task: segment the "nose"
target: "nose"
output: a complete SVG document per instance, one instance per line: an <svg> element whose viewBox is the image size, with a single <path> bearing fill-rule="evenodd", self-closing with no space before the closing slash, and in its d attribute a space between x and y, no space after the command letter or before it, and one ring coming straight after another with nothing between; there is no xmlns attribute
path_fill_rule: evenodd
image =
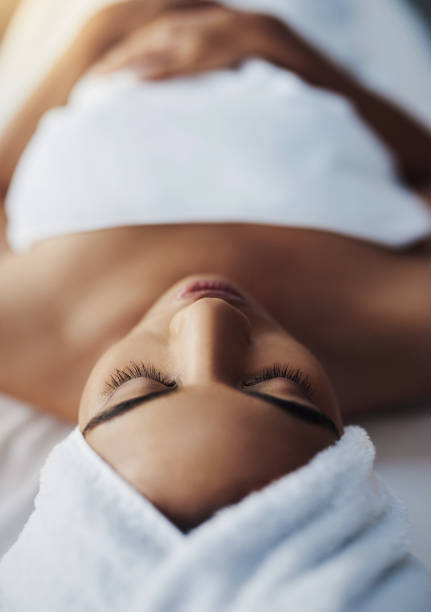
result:
<svg viewBox="0 0 431 612"><path fill-rule="evenodd" d="M172 318L170 326L170 346L175 358L183 383L188 386L197 386L214 382L232 383L239 371L247 353L250 349L251 335L251 326L248 317L240 310L226 301L218 298L203 298L182 309Z"/></svg>

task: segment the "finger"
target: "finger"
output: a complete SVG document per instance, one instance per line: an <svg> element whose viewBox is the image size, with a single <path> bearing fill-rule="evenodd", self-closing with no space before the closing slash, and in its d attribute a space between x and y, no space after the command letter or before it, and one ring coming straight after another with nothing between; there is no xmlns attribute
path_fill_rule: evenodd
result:
<svg viewBox="0 0 431 612"><path fill-rule="evenodd" d="M122 68L124 64L133 59L133 55L130 51L126 45L121 45L123 46L118 47L104 55L102 59L93 66L93 71L100 74L105 74Z"/></svg>
<svg viewBox="0 0 431 612"><path fill-rule="evenodd" d="M135 72L141 79L156 80L162 80L166 78L171 78L182 75L188 70L193 71L193 62L183 45L179 44L166 49L149 53L139 59L134 65Z"/></svg>
<svg viewBox="0 0 431 612"><path fill-rule="evenodd" d="M136 76L142 80L150 80L166 73L173 73L181 71L181 67L176 60L175 55L167 52L159 52L146 55L145 57L140 56L136 57L132 57L110 69L105 72L111 72L115 70L124 69L130 70L134 72Z"/></svg>
<svg viewBox="0 0 431 612"><path fill-rule="evenodd" d="M169 65L156 65L141 66L136 67L135 73L137 77L141 80L150 81L161 81L170 79L182 76L185 71L181 66L177 66L173 64Z"/></svg>
<svg viewBox="0 0 431 612"><path fill-rule="evenodd" d="M138 72L138 78L141 78L142 80L157 81L169 80L175 78L196 76L196 75L207 72L212 69L203 65L186 63L188 64L172 63L171 65L157 66L153 66Z"/></svg>
<svg viewBox="0 0 431 612"><path fill-rule="evenodd" d="M173 63L176 51L172 48L157 51L139 52L132 50L128 50L116 52L109 57L105 58L97 67L99 73L108 73L123 69L130 69L137 70L141 67L143 71L148 71L152 68L156 69Z"/></svg>

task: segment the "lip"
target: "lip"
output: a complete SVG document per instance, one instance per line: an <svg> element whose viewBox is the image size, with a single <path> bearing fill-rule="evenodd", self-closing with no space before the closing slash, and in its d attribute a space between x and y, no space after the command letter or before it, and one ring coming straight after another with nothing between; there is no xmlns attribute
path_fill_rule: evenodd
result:
<svg viewBox="0 0 431 612"><path fill-rule="evenodd" d="M176 300L188 299L192 298L197 299L208 297L214 297L230 301L247 302L246 298L233 286L223 281L206 280L200 280L192 283L183 288L176 296Z"/></svg>

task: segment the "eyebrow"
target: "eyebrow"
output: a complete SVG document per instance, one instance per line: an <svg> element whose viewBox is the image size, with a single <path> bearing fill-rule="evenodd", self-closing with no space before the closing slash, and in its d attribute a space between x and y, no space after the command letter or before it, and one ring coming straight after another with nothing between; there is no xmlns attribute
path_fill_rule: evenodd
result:
<svg viewBox="0 0 431 612"><path fill-rule="evenodd" d="M323 427L332 432L339 440L340 436L338 429L333 420L316 409L304 404L295 401L278 398L274 396L260 392L248 390L239 390L242 394L254 397L281 409L294 416L310 424ZM120 416L145 403L161 397L167 395L180 391L176 388L163 391L158 391L124 401L111 407L108 407L92 418L89 421L82 431L83 437L89 432L99 425Z"/></svg>

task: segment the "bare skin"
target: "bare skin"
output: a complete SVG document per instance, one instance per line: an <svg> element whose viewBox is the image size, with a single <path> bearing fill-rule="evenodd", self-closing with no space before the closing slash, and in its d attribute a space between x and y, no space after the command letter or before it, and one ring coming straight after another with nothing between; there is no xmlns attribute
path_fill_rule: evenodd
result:
<svg viewBox="0 0 431 612"><path fill-rule="evenodd" d="M296 341L268 312L239 286L220 276L205 274L182 279L165 292L127 335L109 349L96 364L86 385L80 405L79 424L89 444L129 482L181 528L188 529L203 521L219 508L237 501L248 493L301 466L342 434L341 418L333 389L321 365L305 346ZM188 293L186 289L203 282L212 289ZM234 295L215 291L220 284L241 293Z"/></svg>
<svg viewBox="0 0 431 612"><path fill-rule="evenodd" d="M248 225L196 226L186 225L116 229L50 240L34 248L30 255L5 257L0 270L8 291L1 296L3 353L0 383L2 390L75 422L80 394L91 367L101 353L130 330L160 295L175 282L190 274L218 273L237 282L268 310L290 333L308 346L322 362L332 380L344 413L380 408L422 399L431 393L427 366L430 356L431 323L428 314L431 301L431 288L425 281L430 272L430 261L421 255L389 252L365 243L322 232Z"/></svg>
<svg viewBox="0 0 431 612"><path fill-rule="evenodd" d="M0 389L75 423L79 398L88 374L98 357L132 328L165 290L178 280L191 274L219 274L236 282L265 307L278 322L317 356L330 376L345 415L417 401L431 395L428 367L431 355L430 284L431 261L424 244L408 252L393 252L356 240L324 232L241 224L215 224L122 228L57 238L38 244L25 256L5 255L0 264L0 278L4 289L0 297L1 356ZM4 193L21 151L33 131L39 115L52 105L64 103L74 81L105 53L119 37L108 28L110 40L99 38L101 22L106 33L106 13L87 27L77 47L62 60L2 140L0 159L8 154L8 164L2 164L2 181ZM410 137L388 142L391 131L386 124L380 135L395 150L401 172L423 190L429 158L414 153L428 147L429 135L403 114L403 125ZM366 92L355 87L328 63L322 72L322 57L317 64L314 50L302 73L311 82L325 72L328 87L341 91L342 83L372 124L378 123L378 111L385 103ZM278 64L294 60L278 44L268 52ZM400 117L400 111L386 104L385 108L395 123ZM304 53L302 46L295 46L298 66L303 66ZM145 26L155 15L141 15ZM53 83L57 83L54 98L48 95ZM259 37L259 53L266 57L261 41ZM236 47L231 58L233 63L238 62ZM21 138L14 138L18 124ZM268 33L266 17L263 31Z"/></svg>
<svg viewBox="0 0 431 612"><path fill-rule="evenodd" d="M18 4L17 0L4 0L0 8L0 39L4 33L11 18Z"/></svg>

